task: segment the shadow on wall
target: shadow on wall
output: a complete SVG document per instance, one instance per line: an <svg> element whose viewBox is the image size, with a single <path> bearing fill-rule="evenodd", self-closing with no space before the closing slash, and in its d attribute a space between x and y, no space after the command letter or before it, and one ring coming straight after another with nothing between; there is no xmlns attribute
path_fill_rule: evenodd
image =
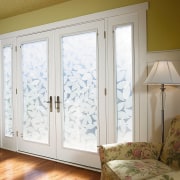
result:
<svg viewBox="0 0 180 180"><path fill-rule="evenodd" d="M161 142L162 129L161 116L161 101L160 90L160 86L156 85L158 86L149 86L149 92L148 97L149 101L149 111L148 109L149 114L148 121L149 119L148 133L149 141L155 142L157 143ZM180 98L180 94L179 96L180 90L180 86L166 86L165 109L165 116L164 114L165 122L165 138L166 138L169 128L171 122L173 118L175 118L176 115L180 114L180 104L179 106Z"/></svg>

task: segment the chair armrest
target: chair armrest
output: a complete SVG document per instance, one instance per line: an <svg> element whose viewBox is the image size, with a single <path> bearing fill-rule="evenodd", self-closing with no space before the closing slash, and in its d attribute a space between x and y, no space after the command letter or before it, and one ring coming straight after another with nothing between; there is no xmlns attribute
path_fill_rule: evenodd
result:
<svg viewBox="0 0 180 180"><path fill-rule="evenodd" d="M101 145L98 147L101 163L102 164L112 160L121 160L140 159L158 159L159 157L162 145L163 144L156 144L144 142L131 142L127 143L123 143L123 144L117 143L113 144Z"/></svg>

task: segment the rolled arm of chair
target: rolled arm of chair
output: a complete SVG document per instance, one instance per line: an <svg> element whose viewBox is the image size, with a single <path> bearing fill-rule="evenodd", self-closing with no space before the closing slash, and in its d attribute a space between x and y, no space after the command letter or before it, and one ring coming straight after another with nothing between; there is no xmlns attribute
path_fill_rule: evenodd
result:
<svg viewBox="0 0 180 180"><path fill-rule="evenodd" d="M98 147L101 163L102 164L112 160L121 160L140 159L158 159L159 157L162 145L160 144L156 144L145 142L131 142L127 143L119 144L117 143L113 144L101 145Z"/></svg>

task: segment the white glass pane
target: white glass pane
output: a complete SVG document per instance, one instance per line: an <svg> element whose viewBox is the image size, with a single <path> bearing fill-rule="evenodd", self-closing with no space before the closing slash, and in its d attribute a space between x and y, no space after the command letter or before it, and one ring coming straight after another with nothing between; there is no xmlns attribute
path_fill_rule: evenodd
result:
<svg viewBox="0 0 180 180"><path fill-rule="evenodd" d="M132 131L133 118L132 95L133 97L132 90L132 61L133 57L132 50L132 25L127 25L123 26L120 26L115 29L115 48L116 70L116 98L117 107L116 105L117 119L117 141L119 142L123 142L132 141L133 139L133 129Z"/></svg>
<svg viewBox="0 0 180 180"><path fill-rule="evenodd" d="M47 41L41 41L39 42L29 43L21 45L22 55L22 66L23 88L23 139L30 141L44 143L49 143L49 116L48 105L46 101L48 100L48 45Z"/></svg>
<svg viewBox="0 0 180 180"><path fill-rule="evenodd" d="M14 135L12 134L13 130L13 114L12 97L12 47L8 46L6 47L4 47L2 52L3 56L3 83L4 87L3 94L3 104L5 127L5 136L10 137L11 137Z"/></svg>
<svg viewBox="0 0 180 180"><path fill-rule="evenodd" d="M66 147L88 151L97 151L97 88L96 49L96 32L92 32L71 36L63 37L61 42L62 48L63 75L64 91L64 128L64 146Z"/></svg>

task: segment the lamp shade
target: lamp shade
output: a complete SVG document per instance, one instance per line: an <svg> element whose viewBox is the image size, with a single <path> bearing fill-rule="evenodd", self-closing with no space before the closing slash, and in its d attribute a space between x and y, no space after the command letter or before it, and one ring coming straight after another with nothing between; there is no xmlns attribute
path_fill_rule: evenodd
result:
<svg viewBox="0 0 180 180"><path fill-rule="evenodd" d="M174 66L171 61L159 61L155 62L147 78L144 83L147 84L165 84L169 85L174 84L180 84L180 77Z"/></svg>

